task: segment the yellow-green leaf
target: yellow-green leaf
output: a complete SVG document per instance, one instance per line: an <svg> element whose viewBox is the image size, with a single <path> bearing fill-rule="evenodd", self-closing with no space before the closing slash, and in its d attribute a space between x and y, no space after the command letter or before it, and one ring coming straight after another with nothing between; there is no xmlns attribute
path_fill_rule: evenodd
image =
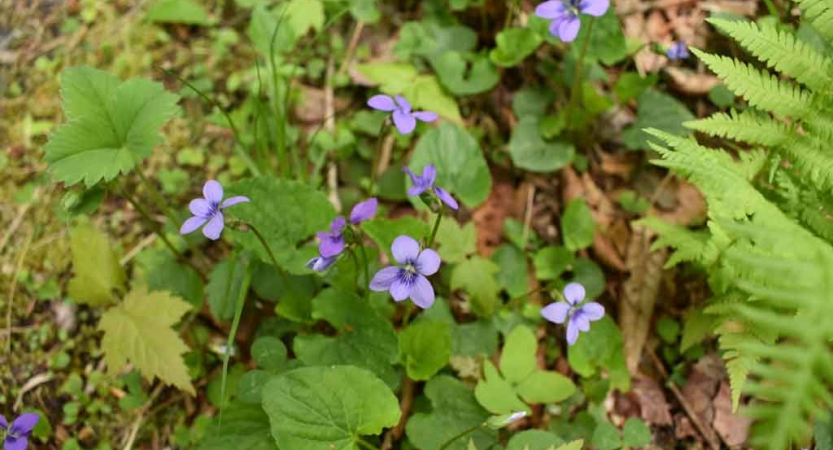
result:
<svg viewBox="0 0 833 450"><path fill-rule="evenodd" d="M164 382L175 386L194 395L195 392L190 382L183 356L189 349L172 328L191 307L187 302L164 291L147 292L146 287L139 287L129 292L122 303L111 308L102 317L98 328L105 333L101 343L105 356L105 361L110 371L115 372L129 362L140 371L145 378L150 380L157 376Z"/></svg>
<svg viewBox="0 0 833 450"><path fill-rule="evenodd" d="M74 275L68 286L69 295L78 302L95 306L105 305L115 300L114 291L123 292L125 288L126 276L119 262L118 253L105 234L89 224L83 224L73 229L70 234L70 245L72 254Z"/></svg>

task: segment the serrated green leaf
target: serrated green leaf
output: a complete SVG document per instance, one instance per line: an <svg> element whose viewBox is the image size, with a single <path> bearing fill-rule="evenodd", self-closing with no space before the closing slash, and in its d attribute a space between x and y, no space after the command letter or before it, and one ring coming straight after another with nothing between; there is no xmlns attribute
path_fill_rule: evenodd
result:
<svg viewBox="0 0 833 450"><path fill-rule="evenodd" d="M651 441L651 432L647 425L641 420L632 416L626 422L623 428L623 440L626 445L633 447L640 447L647 446Z"/></svg>
<svg viewBox="0 0 833 450"><path fill-rule="evenodd" d="M617 428L608 422L602 422L597 425L592 437L592 444L599 450L614 450L619 448L623 445Z"/></svg>
<svg viewBox="0 0 833 450"><path fill-rule="evenodd" d="M156 376L165 383L173 385L193 395L195 392L191 384L182 355L190 349L172 328L191 307L188 303L165 292L160 291L148 293L145 287L138 287L129 292L120 304L111 308L102 315L98 328L105 333L101 345L106 363L110 371L115 373L129 362L140 371L146 379L151 380Z"/></svg>
<svg viewBox="0 0 833 450"><path fill-rule="evenodd" d="M500 268L490 260L477 256L455 266L452 272L450 285L452 290L461 289L467 292L471 297L471 301L474 312L483 317L491 317L499 301L498 296L500 289L495 279L495 274Z"/></svg>
<svg viewBox="0 0 833 450"><path fill-rule="evenodd" d="M478 143L469 133L459 126L449 123L441 123L438 127L430 129L419 141L411 157L409 166L415 173L420 173L427 164L435 164L437 171L435 185L449 191L465 205L474 209L487 199L492 187L492 179L488 166Z"/></svg>
<svg viewBox="0 0 833 450"><path fill-rule="evenodd" d="M508 444L505 450L548 450L564 444L564 440L551 432L540 430L526 430L513 435Z"/></svg>
<svg viewBox="0 0 833 450"><path fill-rule="evenodd" d="M564 141L557 141L547 142L542 139L539 128L539 118L532 116L526 116L521 118L512 133L509 145L509 150L514 166L533 172L552 172L565 166L571 162L575 154L575 148L571 143Z"/></svg>
<svg viewBox="0 0 833 450"><path fill-rule="evenodd" d="M437 250L441 257L443 262L450 263L459 263L466 259L467 256L473 254L477 251L476 245L477 235L474 222L470 222L462 227L452 218L447 218L441 221L437 234L436 241L438 245Z"/></svg>
<svg viewBox="0 0 833 450"><path fill-rule="evenodd" d="M287 350L282 341L274 337L268 336L263 336L254 341L251 348L251 354L252 358L259 368L270 371L274 371L281 370L286 365L287 359Z"/></svg>
<svg viewBox="0 0 833 450"><path fill-rule="evenodd" d="M107 305L115 299L114 292L125 292L126 275L119 262L119 256L106 235L95 228L90 224L82 224L73 229L70 234L70 246L72 254L74 275L68 285L68 294L78 302L95 306Z"/></svg>
<svg viewBox="0 0 833 450"><path fill-rule="evenodd" d="M389 381L396 378L391 364L397 363L399 352L398 338L390 322L371 307L368 302L353 293L340 291L333 288L328 288L321 292L313 301L313 317L329 322L340 333L334 337L319 335L300 335L295 338L293 347L298 359L308 365L324 365L349 364L368 369L384 380Z"/></svg>
<svg viewBox="0 0 833 450"><path fill-rule="evenodd" d="M528 376L515 387L516 391L524 401L531 404L556 403L563 401L572 396L576 391L576 387L572 380L565 376L557 372L551 371L541 371L540 370L532 373Z"/></svg>
<svg viewBox="0 0 833 450"><path fill-rule="evenodd" d="M497 47L491 51L490 58L496 65L504 67L511 67L518 64L535 51L542 42L542 38L532 30L528 28L505 28L496 35L495 39Z"/></svg>
<svg viewBox="0 0 833 450"><path fill-rule="evenodd" d="M249 259L235 252L216 265L211 272L207 289L209 304L212 314L219 320L225 322L232 320L236 310L236 303L250 268Z"/></svg>
<svg viewBox="0 0 833 450"><path fill-rule="evenodd" d="M334 218L335 212L324 194L307 185L294 181L265 176L241 181L230 187L228 196L235 195L244 195L250 198L251 202L237 205L225 211L227 215L255 226L265 238L280 265L288 272L298 274L310 273L304 266L311 255L299 249L299 244L311 237L315 232L328 229L330 221ZM228 226L225 231L246 249L256 253L266 264L271 264L271 260L254 233L235 230Z"/></svg>
<svg viewBox="0 0 833 450"><path fill-rule="evenodd" d="M222 419L216 418L208 428L199 448L201 450L226 450L230 449L241 450L278 450L271 433L269 419L260 404L253 405L234 402L223 410Z"/></svg>
<svg viewBox="0 0 833 450"><path fill-rule="evenodd" d="M507 336L501 355L500 362L500 368L503 375L510 383L518 383L525 379L536 369L537 363L536 359L537 341L532 331L526 326L521 325L514 328L511 333Z"/></svg>
<svg viewBox="0 0 833 450"><path fill-rule="evenodd" d="M298 450L360 450L357 441L361 436L380 434L384 428L396 426L401 413L397 399L388 387L369 371L351 366L334 366L330 367L309 367L297 369L275 377L264 387L263 407L269 417L275 441L280 448Z"/></svg>
<svg viewBox="0 0 833 450"><path fill-rule="evenodd" d="M193 25L209 25L210 21L207 13L204 7L200 4L192 0L160 0L151 4L148 8L145 18L151 22L170 23L183 23Z"/></svg>
<svg viewBox="0 0 833 450"><path fill-rule="evenodd" d="M595 222L589 207L583 199L577 198L570 202L567 206L561 219L561 225L565 247L569 250L574 251L580 250L588 247L592 244L595 233Z"/></svg>
<svg viewBox="0 0 833 450"><path fill-rule="evenodd" d="M519 411L529 411L528 406L520 400L511 383L505 380L498 372L491 361L487 359L483 362L484 378L479 381L475 389L475 396L477 400L485 409L494 414L507 414Z"/></svg>
<svg viewBox="0 0 833 450"><path fill-rule="evenodd" d="M497 264L500 270L496 275L496 279L500 286L508 293L510 298L518 298L530 291L529 285L526 256L521 250L509 244L505 244L497 248L492 255L491 260Z"/></svg>
<svg viewBox="0 0 833 450"><path fill-rule="evenodd" d="M451 336L449 323L432 320L426 320L413 323L402 331L399 336L400 352L409 377L415 380L428 380L447 364L451 356Z"/></svg>
<svg viewBox="0 0 833 450"><path fill-rule="evenodd" d="M460 381L452 377L444 375L439 375L430 380L425 386L424 392L432 407L430 412L418 412L412 415L405 426L408 439L418 448L422 450L438 450L442 444L464 431L482 424L490 417L489 413L478 404L471 390ZM497 442L497 432L481 426L469 436L477 448L488 448ZM467 450L467 439L459 439L445 450Z"/></svg>
<svg viewBox="0 0 833 450"><path fill-rule="evenodd" d="M72 185L83 181L88 188L102 180L109 181L122 173L126 173L152 153L154 147L162 141L159 131L162 126L179 112L178 96L165 91L163 85L144 79L131 79L121 83L111 74L88 67L73 67L65 70L61 77L61 91L64 109L68 122L60 127L53 133L44 149L44 158L56 180Z"/></svg>
<svg viewBox="0 0 833 450"><path fill-rule="evenodd" d="M541 280L555 280L575 262L575 254L563 247L547 246L535 253L533 260L537 278Z"/></svg>

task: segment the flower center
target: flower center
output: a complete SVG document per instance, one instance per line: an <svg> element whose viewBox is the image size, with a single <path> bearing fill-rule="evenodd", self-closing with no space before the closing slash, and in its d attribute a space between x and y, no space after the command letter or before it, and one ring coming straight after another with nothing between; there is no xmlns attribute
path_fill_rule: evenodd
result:
<svg viewBox="0 0 833 450"><path fill-rule="evenodd" d="M579 13L579 4L581 0L562 0L567 8L571 11L570 12L573 16L577 16Z"/></svg>

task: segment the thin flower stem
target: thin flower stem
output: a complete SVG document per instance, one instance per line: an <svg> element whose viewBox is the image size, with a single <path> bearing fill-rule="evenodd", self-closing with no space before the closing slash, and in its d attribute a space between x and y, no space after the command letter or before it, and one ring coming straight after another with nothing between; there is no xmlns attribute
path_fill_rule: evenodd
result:
<svg viewBox="0 0 833 450"><path fill-rule="evenodd" d="M365 297L369 299L370 293L369 285L370 281L369 274L369 263L366 252L365 247L364 240L365 238L364 233L360 232L359 237L359 246L361 254L364 271L365 282L368 286L365 290Z"/></svg>
<svg viewBox="0 0 833 450"><path fill-rule="evenodd" d="M414 305L412 302L404 302L404 306L405 310L403 314L401 325L403 329L404 328L408 326L410 319L410 317L413 311Z"/></svg>
<svg viewBox="0 0 833 450"><path fill-rule="evenodd" d="M376 446L366 441L359 437L356 438L356 443L357 443L361 446L369 450L378 450L380 449Z"/></svg>
<svg viewBox="0 0 833 450"><path fill-rule="evenodd" d="M445 208L441 201L440 204L440 208L436 218L430 238L426 245L427 248L431 248L435 240L438 230L440 223L442 219Z"/></svg>
<svg viewBox="0 0 833 450"><path fill-rule="evenodd" d="M352 248L347 248L348 251L354 263L355 270L354 285L354 291L358 291L360 271L359 263L358 258Z"/></svg>
<svg viewBox="0 0 833 450"><path fill-rule="evenodd" d="M438 450L445 450L449 448L454 442L474 432L484 426L484 424L479 424L471 428L465 430L449 439L438 448Z"/></svg>
<svg viewBox="0 0 833 450"><path fill-rule="evenodd" d="M235 313L225 348L223 354L223 364L221 382L221 397L220 404L219 423L222 424L222 413L226 405L226 385L230 355L233 347L236 334L240 321L251 279L251 271L246 269L236 303Z"/></svg>
<svg viewBox="0 0 833 450"><path fill-rule="evenodd" d="M590 16L587 31L580 53L575 70L574 77L571 89L569 102L567 108L566 122L567 129L571 129L573 112L577 105L576 104L579 100L582 94L581 88L581 84L583 73L583 65L595 22L595 17Z"/></svg>
<svg viewBox="0 0 833 450"><path fill-rule="evenodd" d="M173 245L163 232L160 225L155 222L149 215L147 211L131 196L128 193L127 189L123 185L119 187L120 193L139 213L142 217L151 227L153 231L163 242L174 255L178 259L184 261L190 265L196 270L196 269ZM197 272L201 272L198 269Z"/></svg>
<svg viewBox="0 0 833 450"><path fill-rule="evenodd" d="M263 247L266 251L271 261L273 266L278 273L282 280L286 285L288 290L293 290L291 282L287 273L278 263L275 256L270 247L263 236L257 228L253 225L249 223L246 223L247 227L253 232Z"/></svg>
<svg viewBox="0 0 833 450"><path fill-rule="evenodd" d="M385 119L383 122L379 132L377 146L371 156L370 178L370 182L368 190L369 194L373 195L375 180L376 182L376 174L378 162L378 158L382 150L389 125L388 119Z"/></svg>
<svg viewBox="0 0 833 450"><path fill-rule="evenodd" d="M177 224L178 218L174 212L170 208L165 200L153 184L146 176L141 168L137 166L136 171L149 193L157 207L159 208L172 223Z"/></svg>

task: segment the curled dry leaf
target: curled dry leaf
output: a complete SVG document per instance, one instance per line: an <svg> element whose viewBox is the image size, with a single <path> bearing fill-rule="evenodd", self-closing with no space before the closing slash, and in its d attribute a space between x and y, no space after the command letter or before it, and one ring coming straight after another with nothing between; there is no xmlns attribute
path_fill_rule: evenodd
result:
<svg viewBox="0 0 833 450"><path fill-rule="evenodd" d="M667 67L666 71L670 77L673 85L676 90L685 94L698 96L707 94L715 86L720 83L719 79L714 75L703 73L696 73L676 67Z"/></svg>
<svg viewBox="0 0 833 450"><path fill-rule="evenodd" d="M661 385L655 380L645 376L639 375L634 379L632 391L639 403L640 407L640 415L647 423L655 425L672 425L672 418L669 406Z"/></svg>
<svg viewBox="0 0 833 450"><path fill-rule="evenodd" d="M714 416L713 427L729 447L738 448L746 442L751 424L752 420L741 415L732 413L732 403L731 390L729 384L724 380L720 385L718 392L712 403L715 412Z"/></svg>

